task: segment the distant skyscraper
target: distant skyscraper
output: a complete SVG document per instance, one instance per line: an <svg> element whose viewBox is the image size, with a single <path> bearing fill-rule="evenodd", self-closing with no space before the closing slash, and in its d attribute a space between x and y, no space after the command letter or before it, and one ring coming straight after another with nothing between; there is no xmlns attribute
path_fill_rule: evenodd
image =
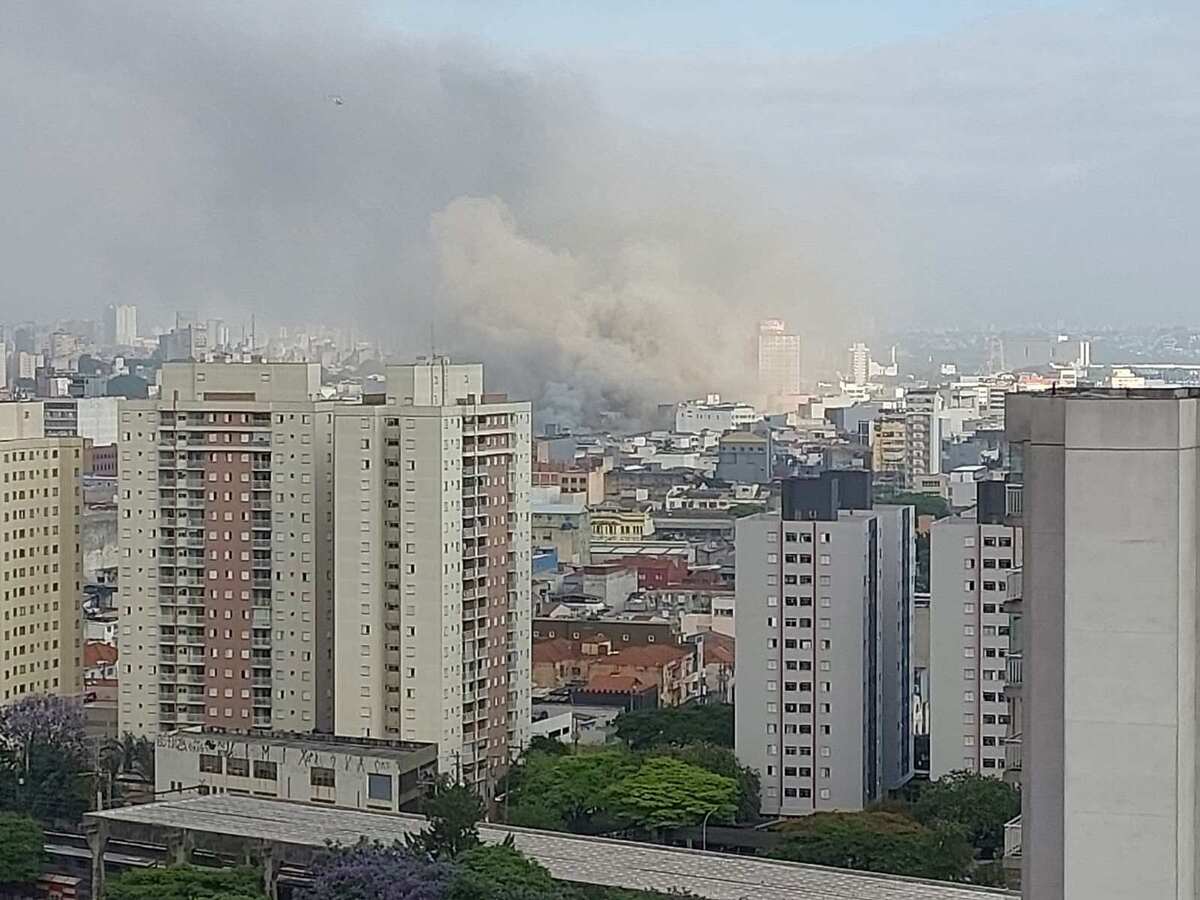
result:
<svg viewBox="0 0 1200 900"><path fill-rule="evenodd" d="M787 334L784 320L768 319L760 323L758 337L758 372L760 392L769 399L794 397L802 393L801 364L801 339L799 335Z"/></svg>
<svg viewBox="0 0 1200 900"><path fill-rule="evenodd" d="M1015 394L1007 397L1006 426L1013 470L1009 510L1020 513L1026 540L1023 572L1022 885L1026 900L1116 900L1120 898L1195 898L1200 880L1200 801L1196 771L1200 742L1197 620L1200 616L1200 491L1200 392L1193 389L1091 390Z"/></svg>
<svg viewBox="0 0 1200 900"><path fill-rule="evenodd" d="M849 350L849 372L854 385L864 385L870 380L871 370L871 363L870 348L863 343L859 342L851 346Z"/></svg>
<svg viewBox="0 0 1200 900"><path fill-rule="evenodd" d="M105 342L111 346L131 346L137 339L137 309L136 305L112 304L106 308L105 327Z"/></svg>

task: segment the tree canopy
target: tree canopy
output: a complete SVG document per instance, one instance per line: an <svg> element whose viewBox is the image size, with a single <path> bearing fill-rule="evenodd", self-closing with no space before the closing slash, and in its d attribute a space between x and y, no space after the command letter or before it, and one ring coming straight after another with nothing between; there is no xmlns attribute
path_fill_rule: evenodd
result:
<svg viewBox="0 0 1200 900"><path fill-rule="evenodd" d="M633 750L642 750L663 745L705 743L730 748L734 747L734 719L733 706L728 704L689 704L684 706L632 711L620 714L615 721L616 736Z"/></svg>
<svg viewBox="0 0 1200 900"><path fill-rule="evenodd" d="M607 815L608 792L613 784L636 771L639 760L621 748L551 757L541 753L528 753L510 775L509 820L511 824L579 833L596 833L612 829L615 825Z"/></svg>
<svg viewBox="0 0 1200 900"><path fill-rule="evenodd" d="M949 514L949 504L941 495L919 492L900 492L895 494L880 496L875 499L880 503L902 505L910 505L914 507L916 516L931 515L937 518L943 518Z"/></svg>
<svg viewBox="0 0 1200 900"><path fill-rule="evenodd" d="M77 821L88 807L88 785L84 775L89 769L83 710L79 701L56 696L29 695L0 708L0 808L28 814L42 821Z"/></svg>
<svg viewBox="0 0 1200 900"><path fill-rule="evenodd" d="M653 757L644 761L637 771L613 785L610 792L612 809L617 817L627 825L654 831L659 829L699 824L710 812L715 821L732 822L737 808L737 783L733 778L717 775L678 759L667 757Z"/></svg>
<svg viewBox="0 0 1200 900"><path fill-rule="evenodd" d="M0 884L24 884L36 881L43 869L44 838L41 827L31 817L10 813L0 813Z"/></svg>
<svg viewBox="0 0 1200 900"><path fill-rule="evenodd" d="M776 828L787 835L785 842L769 854L776 858L835 867L951 881L964 881L972 870L973 852L961 830L955 826L942 824L930 829L901 813L870 811L858 813L818 813L791 821Z"/></svg>
<svg viewBox="0 0 1200 900"><path fill-rule="evenodd" d="M109 880L106 887L106 897L110 900L266 900L262 887L262 876L257 870L250 868L215 869L187 865L168 867L130 870Z"/></svg>
<svg viewBox="0 0 1200 900"><path fill-rule="evenodd" d="M364 841L352 847L332 848L316 861L312 869L313 882L301 895L301 900L445 900L454 871L449 863L435 861L402 847L386 847Z"/></svg>
<svg viewBox="0 0 1200 900"><path fill-rule="evenodd" d="M994 858L1002 853L1004 840L1004 825L1020 813L1020 796L1014 788L999 779L972 772L959 771L948 774L926 786L912 807L912 813L917 820L931 827L941 824L949 824L961 828L967 839L985 858Z"/></svg>
<svg viewBox="0 0 1200 900"><path fill-rule="evenodd" d="M453 860L465 851L480 845L477 823L483 818L485 811L483 801L475 791L465 785L454 783L443 777L434 784L431 794L424 801L422 811L428 818L428 827L420 833L407 835L408 848L416 853L443 860Z"/></svg>

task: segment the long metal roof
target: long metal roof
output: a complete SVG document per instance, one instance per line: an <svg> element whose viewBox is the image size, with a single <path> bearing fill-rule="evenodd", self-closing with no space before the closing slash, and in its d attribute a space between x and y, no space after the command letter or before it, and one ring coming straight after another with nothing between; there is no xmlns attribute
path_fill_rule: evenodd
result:
<svg viewBox="0 0 1200 900"><path fill-rule="evenodd" d="M748 857L663 847L633 842L575 836L553 832L485 825L479 829L483 840L498 843L511 834L517 848L546 867L556 879L641 890L687 891L710 900L995 900L1018 895L978 887L877 875ZM120 824L150 826L311 848L333 843L352 844L361 837L389 844L425 826L421 816L369 812L226 794L151 803L89 814L89 818L108 820L116 837L121 836Z"/></svg>

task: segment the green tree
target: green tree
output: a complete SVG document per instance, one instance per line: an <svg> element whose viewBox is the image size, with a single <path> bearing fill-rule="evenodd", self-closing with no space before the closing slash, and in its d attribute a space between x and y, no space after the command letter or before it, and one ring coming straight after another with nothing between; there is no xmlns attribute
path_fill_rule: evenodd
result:
<svg viewBox="0 0 1200 900"><path fill-rule="evenodd" d="M106 894L107 900L266 900L262 887L262 876L256 869L246 868L215 869L191 866L174 866L170 867L131 870L113 878L107 883Z"/></svg>
<svg viewBox="0 0 1200 900"><path fill-rule="evenodd" d="M951 881L965 881L972 869L973 853L961 830L955 826L942 824L931 829L900 813L870 812L858 813L817 813L788 823L777 829L786 833L787 839L782 845L770 853L771 857L834 867Z"/></svg>
<svg viewBox="0 0 1200 900"><path fill-rule="evenodd" d="M550 756L562 756L571 753L571 748L560 740L543 735L533 736L525 752L526 754L541 753Z"/></svg>
<svg viewBox="0 0 1200 900"><path fill-rule="evenodd" d="M949 503L939 495L916 492L900 492L894 494L877 497L876 502L885 504L910 505L914 507L916 516L930 515L936 518L943 518L949 514Z"/></svg>
<svg viewBox="0 0 1200 900"><path fill-rule="evenodd" d="M27 816L0 812L0 884L25 884L36 881L42 872L44 839L42 830L36 821Z"/></svg>
<svg viewBox="0 0 1200 900"><path fill-rule="evenodd" d="M503 844L482 846L466 851L458 860L457 870L445 900L557 900L564 895L562 885L554 881L547 870L538 863L527 858L514 848L510 839Z"/></svg>
<svg viewBox="0 0 1200 900"><path fill-rule="evenodd" d="M932 827L940 823L955 825L962 829L971 845L975 847L984 858L995 858L1003 851L1004 825L1020 813L1020 796L1014 788L998 779L972 772L958 771L950 773L931 783L923 790L913 807L913 815L919 821Z"/></svg>
<svg viewBox="0 0 1200 900"><path fill-rule="evenodd" d="M478 846L480 842L477 825L485 813L484 803L475 791L463 784L456 784L443 777L434 784L431 792L425 800L422 809L428 820L428 827L419 833L407 835L406 839L409 850L440 860L453 860L463 852Z"/></svg>
<svg viewBox="0 0 1200 900"><path fill-rule="evenodd" d="M917 534L915 544L916 565L914 577L914 590L921 593L928 593L930 589L930 536L928 532Z"/></svg>
<svg viewBox="0 0 1200 900"><path fill-rule="evenodd" d="M616 736L634 750L642 750L664 745L676 744L707 743L730 748L734 746L734 721L733 706L728 704L689 704L681 707L668 707L622 713L615 721Z"/></svg>
<svg viewBox="0 0 1200 900"><path fill-rule="evenodd" d="M653 757L646 760L637 771L613 785L609 792L612 813L627 824L654 832L660 829L698 824L711 812L714 821L732 821L737 807L737 783L734 779L715 774L672 757Z"/></svg>
<svg viewBox="0 0 1200 900"><path fill-rule="evenodd" d="M652 752L656 756L670 756L712 773L733 779L738 785L736 820L740 822L751 822L760 818L760 778L756 770L741 766L732 750L712 744L696 743L678 747L661 747Z"/></svg>
<svg viewBox="0 0 1200 900"><path fill-rule="evenodd" d="M540 753L528 754L511 774L509 785L509 823L517 825L583 833L594 833L610 829L612 824L605 815L609 790L615 782L635 772L639 764L636 758L625 749L607 749L564 756L549 756Z"/></svg>

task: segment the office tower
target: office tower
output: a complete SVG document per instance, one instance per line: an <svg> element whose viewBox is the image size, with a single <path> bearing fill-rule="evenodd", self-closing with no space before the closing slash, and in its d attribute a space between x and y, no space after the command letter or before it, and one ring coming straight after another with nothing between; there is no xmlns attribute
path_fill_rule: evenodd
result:
<svg viewBox="0 0 1200 900"><path fill-rule="evenodd" d="M1001 481L982 481L977 484L977 506L938 521L931 527L930 604L930 777L936 779L954 770L969 770L1002 778L1005 767L1005 740L1008 735L1009 715L1006 694L1006 671L1009 642L1009 618L1004 609L1011 575L1021 566L1021 530L1008 523L1005 507L1006 484Z"/></svg>
<svg viewBox="0 0 1200 900"><path fill-rule="evenodd" d="M3 662L0 672L0 703L32 693L78 695L81 691L81 560L79 531L83 442L78 438L45 438L41 403L0 403L0 507L3 511L2 534L4 551L1 563L4 605Z"/></svg>
<svg viewBox="0 0 1200 900"><path fill-rule="evenodd" d="M916 480L922 476L939 474L941 470L941 414L944 408L944 399L936 388L909 390L905 395L907 473L910 487L916 485Z"/></svg>
<svg viewBox="0 0 1200 900"><path fill-rule="evenodd" d="M759 390L768 400L793 397L801 394L801 336L786 333L786 326L783 320L769 319L761 322L759 327L757 351Z"/></svg>
<svg viewBox="0 0 1200 900"><path fill-rule="evenodd" d="M105 343L110 346L130 346L135 343L138 335L137 326L137 306L128 304L110 304L105 310L104 335Z"/></svg>
<svg viewBox="0 0 1200 900"><path fill-rule="evenodd" d="M1200 390L1086 390L1009 395L1006 412L1012 471L1009 509L1020 512L1025 538L1023 577L1023 895L1031 900L1108 900L1118 898L1189 898L1197 896L1197 629L1200 444Z"/></svg>
<svg viewBox="0 0 1200 900"><path fill-rule="evenodd" d="M301 363L269 364L166 363L161 369L158 399L122 401L119 414L119 602L122 621L119 730L145 735L189 725L305 731L332 728L332 666L331 415L315 400L320 390L320 367Z"/></svg>
<svg viewBox="0 0 1200 900"><path fill-rule="evenodd" d="M912 645L914 533L912 507L872 506L869 472L828 471L819 478L785 480L780 510L738 519L736 532L737 574L735 741L738 760L761 775L763 815L794 816L825 810L857 810L881 798L886 790L903 785L912 775Z"/></svg>
<svg viewBox="0 0 1200 900"><path fill-rule="evenodd" d="M530 499L531 461L530 404L485 392L482 365L453 365L441 358L386 369L386 396L380 405L339 406L333 417L334 442L336 647L336 733L437 742L441 769L489 791L510 760L527 744L530 722L531 609Z"/></svg>
<svg viewBox="0 0 1200 900"><path fill-rule="evenodd" d="M864 385L870 380L871 368L870 348L862 342L857 342L849 348L849 373L854 385Z"/></svg>

